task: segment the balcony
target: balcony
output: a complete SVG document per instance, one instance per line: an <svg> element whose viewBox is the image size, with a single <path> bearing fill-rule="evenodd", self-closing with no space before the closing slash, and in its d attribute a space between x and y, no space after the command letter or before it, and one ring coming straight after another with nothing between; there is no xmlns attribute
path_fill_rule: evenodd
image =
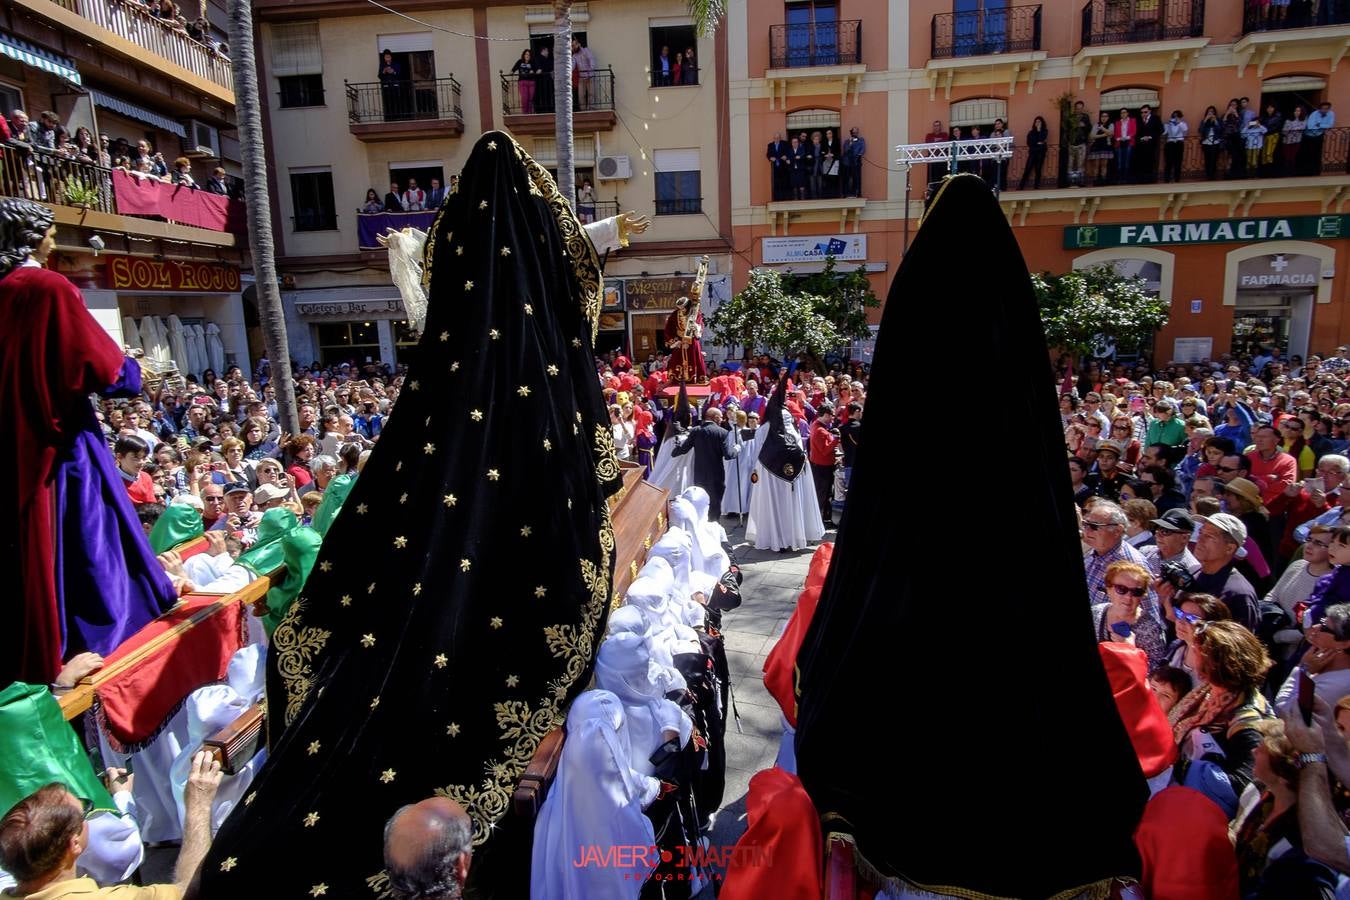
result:
<svg viewBox="0 0 1350 900"><path fill-rule="evenodd" d="M994 8L934 15L931 23L930 58L926 66L930 85L930 99L935 99L937 87L943 87L947 100L958 73L979 73L982 83L1008 81L1010 93L1015 93L1017 81L1025 77L1028 93L1032 89L1040 64L1047 56L1041 49L1042 6L1033 6Z"/></svg>
<svg viewBox="0 0 1350 900"><path fill-rule="evenodd" d="M840 234L845 234L851 221L853 233L858 231L862 213L866 205L866 199L859 197L829 197L814 199L772 201L766 205L771 235L787 235L792 222L814 223L811 228L833 228Z"/></svg>
<svg viewBox="0 0 1350 900"><path fill-rule="evenodd" d="M583 224L604 220L618 215L620 211L620 205L618 200L612 201L596 201L589 210L578 205L578 217Z"/></svg>
<svg viewBox="0 0 1350 900"><path fill-rule="evenodd" d="M462 86L451 76L437 79L413 80L385 83L344 83L351 134L364 142L376 142L426 138L460 137L464 130L460 103Z"/></svg>
<svg viewBox="0 0 1350 900"><path fill-rule="evenodd" d="M856 106L862 78L866 68L862 60L862 32L860 19L847 21L775 25L770 27L770 64L764 75L770 89L770 110L779 107L786 108L789 85L824 82L828 87L840 89L841 105L845 103L851 90ZM818 85L808 90L814 93L820 93Z"/></svg>
<svg viewBox="0 0 1350 900"><path fill-rule="evenodd" d="M52 206L58 223L144 237L161 238L225 247L236 247L236 233L243 229L243 202L200 190L134 178L127 173L10 144L0 146L0 197L15 197L36 200Z"/></svg>
<svg viewBox="0 0 1350 900"><path fill-rule="evenodd" d="M698 215L702 213L702 198L683 198L669 199L657 198L654 202L656 215L660 216L683 215Z"/></svg>
<svg viewBox="0 0 1350 900"><path fill-rule="evenodd" d="M1238 76L1242 77L1248 64L1256 62L1258 77L1264 77L1265 68L1271 61L1280 61L1282 50L1285 59L1292 60L1325 56L1331 58L1331 72L1335 69L1350 48L1350 0L1323 0L1310 4L1295 2L1281 6L1258 0L1244 0L1243 35L1234 45L1233 52L1238 58Z"/></svg>
<svg viewBox="0 0 1350 900"><path fill-rule="evenodd" d="M1088 76L1095 73L1098 90L1112 62L1129 58L1133 72L1142 64L1163 73L1166 85L1179 64L1188 78L1202 50L1210 41L1204 36L1205 0L1088 0L1081 11L1081 48L1073 59L1073 67L1079 77L1079 89L1085 86Z"/></svg>
<svg viewBox="0 0 1350 900"><path fill-rule="evenodd" d="M1201 37L1204 27L1204 0L1090 0L1082 9L1082 47L1092 47L1174 40Z"/></svg>
<svg viewBox="0 0 1350 900"><path fill-rule="evenodd" d="M231 63L227 57L150 14L145 6L131 0L15 0L15 4L33 12L75 34L84 42L105 48L130 61L155 67L162 73L217 100L233 105L234 101ZM78 54L73 47L69 50L84 61L89 61L87 52ZM147 59L146 51L159 59Z"/></svg>
<svg viewBox="0 0 1350 900"><path fill-rule="evenodd" d="M524 76L514 73L500 73L504 127L518 135L553 135L555 131L553 76ZM573 122L575 131L613 130L617 122L614 99L614 74L612 68L606 67L578 77L573 93Z"/></svg>
<svg viewBox="0 0 1350 900"><path fill-rule="evenodd" d="M1040 4L1033 6L985 9L971 11L938 14L933 17L931 28L931 58L942 59L1034 51L1041 50L1041 30L1042 8Z"/></svg>

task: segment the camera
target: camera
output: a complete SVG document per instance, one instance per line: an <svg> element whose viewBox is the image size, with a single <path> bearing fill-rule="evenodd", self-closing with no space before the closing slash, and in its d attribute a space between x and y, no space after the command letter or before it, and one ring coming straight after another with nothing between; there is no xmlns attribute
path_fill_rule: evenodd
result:
<svg viewBox="0 0 1350 900"><path fill-rule="evenodd" d="M1172 585L1179 592L1187 592L1192 588L1195 582L1195 578L1184 564L1176 561L1164 562L1161 568L1160 579Z"/></svg>

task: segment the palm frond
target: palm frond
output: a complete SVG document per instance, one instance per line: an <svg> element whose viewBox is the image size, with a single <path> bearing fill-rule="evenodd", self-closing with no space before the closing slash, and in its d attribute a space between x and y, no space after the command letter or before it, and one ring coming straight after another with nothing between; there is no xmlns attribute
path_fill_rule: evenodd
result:
<svg viewBox="0 0 1350 900"><path fill-rule="evenodd" d="M725 14L726 10L724 0L687 0L687 7L698 37L706 37L714 32L718 22Z"/></svg>

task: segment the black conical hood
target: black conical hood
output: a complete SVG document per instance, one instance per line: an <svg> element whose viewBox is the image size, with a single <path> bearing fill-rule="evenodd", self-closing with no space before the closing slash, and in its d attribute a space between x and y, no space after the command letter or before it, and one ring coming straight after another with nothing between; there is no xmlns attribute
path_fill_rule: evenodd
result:
<svg viewBox="0 0 1350 900"><path fill-rule="evenodd" d="M676 402L665 418L662 431L662 442L690 426L691 422L691 412L686 383L681 380Z"/></svg>
<svg viewBox="0 0 1350 900"><path fill-rule="evenodd" d="M471 817L475 845L469 897L527 897L531 825L511 813L511 795L541 739L562 722L569 701L587 685L610 598L614 538L605 498L621 486L606 410L594 370L593 337L600 302L598 262L594 250L549 175L506 134L491 131L478 141L427 240L428 317L394 416L326 537L315 569L271 640L268 659L269 760L216 837L201 874L205 900L260 890L266 897L378 897L386 890L381 828L398 808L442 792L458 801Z"/></svg>
<svg viewBox="0 0 1350 900"><path fill-rule="evenodd" d="M785 369L781 374L778 384L765 409L765 420L768 430L757 458L769 474L789 482L796 480L805 465L806 457L800 436L786 411L786 390L789 379Z"/></svg>
<svg viewBox="0 0 1350 900"><path fill-rule="evenodd" d="M1139 870L1132 835L1148 794L1134 750L1118 714L1095 642L1049 357L1028 272L1011 229L986 183L963 174L945 181L902 264L885 305L868 393L864 431L827 581L797 662L800 673L796 750L800 777L829 830L852 832L862 856L885 874L923 885L1004 897L1041 898ZM914 340L913 304L950 293L956 254L977 252L982 283L999 287L965 293L960 352L970 359L996 360L1010 391L986 411L985 434L1018 434L1019 491L1016 512L972 505L947 479L912 476L931 469L933 446L902 430L912 418L912 374L948 368L950 343Z"/></svg>

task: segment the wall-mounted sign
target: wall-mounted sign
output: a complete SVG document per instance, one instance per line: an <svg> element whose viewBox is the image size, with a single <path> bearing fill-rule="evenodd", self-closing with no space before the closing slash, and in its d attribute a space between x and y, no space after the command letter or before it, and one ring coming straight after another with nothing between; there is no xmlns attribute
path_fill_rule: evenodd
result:
<svg viewBox="0 0 1350 900"><path fill-rule="evenodd" d="M661 278L630 278L625 281L624 290L627 305L630 310L656 309L674 309L678 299L689 294L694 281L692 276L674 276Z"/></svg>
<svg viewBox="0 0 1350 900"><path fill-rule="evenodd" d="M1316 290L1321 274L1321 260L1317 257L1299 254L1273 254L1240 261L1238 269L1238 289L1243 290L1256 290L1267 288L1301 287Z"/></svg>
<svg viewBox="0 0 1350 900"><path fill-rule="evenodd" d="M1171 362L1182 363L1195 363L1212 358L1213 346L1213 339L1209 337L1194 337L1190 338L1178 338L1174 340L1174 350L1171 358Z"/></svg>
<svg viewBox="0 0 1350 900"><path fill-rule="evenodd" d="M368 315L387 319L391 313L402 315L405 311L400 298L384 300L337 302L295 303L297 314L309 318L334 318L338 319L361 318Z"/></svg>
<svg viewBox="0 0 1350 900"><path fill-rule="evenodd" d="M1158 222L1069 226L1064 228L1064 249L1087 249L1124 246L1142 246L1266 241L1296 239L1326 240L1350 237L1350 215L1324 215L1205 220L1189 222Z"/></svg>
<svg viewBox="0 0 1350 900"><path fill-rule="evenodd" d="M241 290L240 274L237 268L217 263L162 260L123 256L114 256L106 263L105 280L107 289L202 293L233 293Z"/></svg>
<svg viewBox="0 0 1350 900"><path fill-rule="evenodd" d="M624 303L624 283L621 279L604 282L602 304L602 308L607 311L622 310Z"/></svg>
<svg viewBox="0 0 1350 900"><path fill-rule="evenodd" d="M854 235L786 237L763 238L761 255L763 264L806 263L823 262L828 255L840 261L865 262L867 258L867 234Z"/></svg>
<svg viewBox="0 0 1350 900"><path fill-rule="evenodd" d="M1203 299L1192 299L1190 302L1190 312L1193 314L1197 314L1202 312L1203 304Z"/></svg>

